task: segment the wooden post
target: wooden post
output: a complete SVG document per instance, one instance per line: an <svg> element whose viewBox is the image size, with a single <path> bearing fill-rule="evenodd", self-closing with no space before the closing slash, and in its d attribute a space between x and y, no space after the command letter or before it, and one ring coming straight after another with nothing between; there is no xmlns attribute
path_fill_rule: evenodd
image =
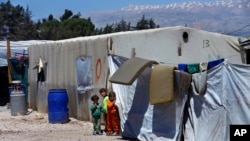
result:
<svg viewBox="0 0 250 141"><path fill-rule="evenodd" d="M7 52L6 53L8 65L8 80L10 85L12 82L11 70L11 66L9 60L9 59L11 56L10 42L9 38L8 40L7 38Z"/></svg>

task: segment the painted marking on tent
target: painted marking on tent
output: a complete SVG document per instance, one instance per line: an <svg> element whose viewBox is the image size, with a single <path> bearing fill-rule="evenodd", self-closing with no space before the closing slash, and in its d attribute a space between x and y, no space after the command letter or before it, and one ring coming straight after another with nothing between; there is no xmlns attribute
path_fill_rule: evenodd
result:
<svg viewBox="0 0 250 141"><path fill-rule="evenodd" d="M203 48L211 47L210 46L210 41L208 40L203 40Z"/></svg>
<svg viewBox="0 0 250 141"><path fill-rule="evenodd" d="M96 68L95 69L96 75L96 79L99 80L100 79L102 67L101 60L99 57L96 63Z"/></svg>

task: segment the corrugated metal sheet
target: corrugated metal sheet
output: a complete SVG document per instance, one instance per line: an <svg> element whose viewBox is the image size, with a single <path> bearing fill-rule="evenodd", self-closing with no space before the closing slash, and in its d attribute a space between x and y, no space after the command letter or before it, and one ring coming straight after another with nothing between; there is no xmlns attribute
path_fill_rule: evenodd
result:
<svg viewBox="0 0 250 141"><path fill-rule="evenodd" d="M90 96L94 93L98 94L98 90L102 87L105 87L106 78L108 69L106 55L107 57L107 44L105 38L93 40L81 38L79 40L69 41L71 40L63 41L59 41L48 43L33 45L29 48L30 60L30 65L33 66L35 65L37 60L41 57L43 61L47 61L47 65L44 69L45 73L45 82L37 82L37 70L33 70L31 66L29 69L29 82L30 88L29 92L30 98L30 107L39 111L40 112L47 112L47 97L49 89L66 88L68 93L69 101L69 112L70 116L83 120L90 120L88 105L90 104ZM87 92L83 94L78 94L76 90L76 62L77 58L83 56L92 56L93 63L97 69L93 68L94 84L94 89Z"/></svg>

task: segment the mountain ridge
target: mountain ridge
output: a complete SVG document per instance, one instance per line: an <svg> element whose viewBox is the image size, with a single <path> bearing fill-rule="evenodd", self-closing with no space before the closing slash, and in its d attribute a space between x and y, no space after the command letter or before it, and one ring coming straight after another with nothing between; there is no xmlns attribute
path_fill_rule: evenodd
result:
<svg viewBox="0 0 250 141"><path fill-rule="evenodd" d="M229 0L219 0L211 2L201 2L197 1L178 3L169 4L163 5L131 5L124 7L119 10L100 11L88 13L83 14L82 16L87 17L91 17L91 19L97 28L105 27L107 23L108 24L116 23L123 19L126 21L131 23L131 25L135 25L142 17L144 14L146 18L150 18L154 19L155 23L160 25L160 27L186 25L190 27L213 32L217 32L224 33L236 36L250 36L250 0L239 0L235 1ZM242 27L246 27L242 29Z"/></svg>

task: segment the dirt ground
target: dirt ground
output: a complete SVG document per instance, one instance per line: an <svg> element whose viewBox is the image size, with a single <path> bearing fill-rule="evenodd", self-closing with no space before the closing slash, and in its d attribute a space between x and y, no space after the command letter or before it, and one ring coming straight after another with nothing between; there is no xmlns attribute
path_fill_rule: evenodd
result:
<svg viewBox="0 0 250 141"><path fill-rule="evenodd" d="M91 122L81 121L71 118L68 123L60 124L52 124L48 122L48 115L43 113L39 113L30 109L28 110L28 114L23 116L11 116L10 109L7 108L7 106L0 106L0 140L3 141L111 141L109 140L116 141L124 141L121 136L106 136L105 134L101 135L92 135L92 130L93 130Z"/></svg>

